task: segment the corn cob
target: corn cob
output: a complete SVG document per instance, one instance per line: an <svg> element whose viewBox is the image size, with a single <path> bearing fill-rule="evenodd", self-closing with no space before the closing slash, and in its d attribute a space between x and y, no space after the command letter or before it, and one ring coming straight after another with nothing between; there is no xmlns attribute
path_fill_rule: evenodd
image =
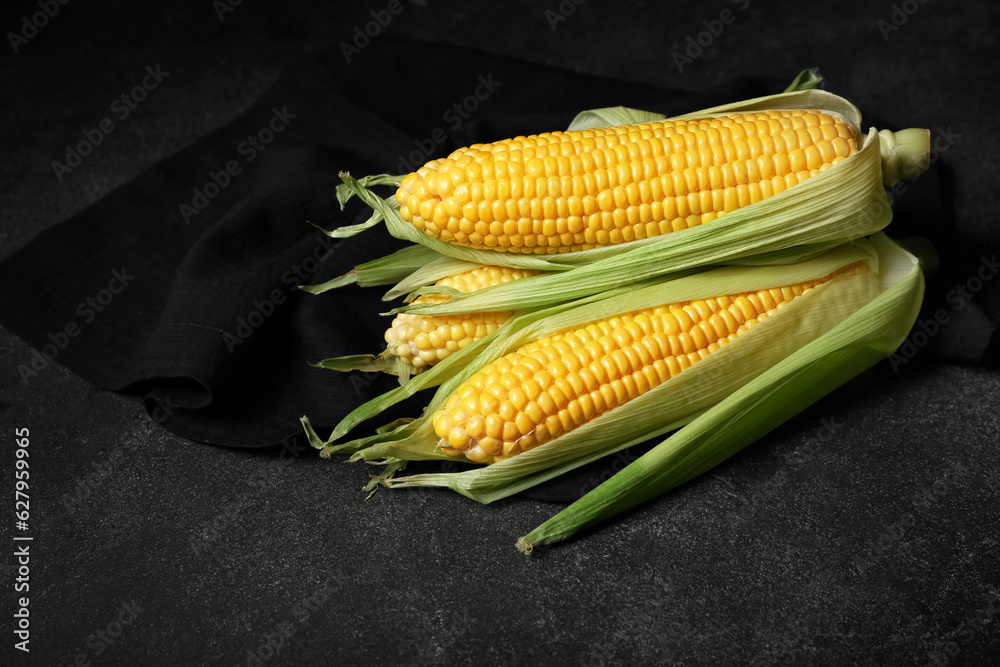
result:
<svg viewBox="0 0 1000 667"><path fill-rule="evenodd" d="M403 179L396 193L401 217L429 236L468 247L520 253L562 253L618 244L697 226L781 192L834 165L858 150L859 134L852 124L838 115L814 110L776 110L690 120L663 121L579 131L559 131L471 146L431 162Z"/></svg>
<svg viewBox="0 0 1000 667"><path fill-rule="evenodd" d="M600 320L579 328L563 331L530 343L484 367L460 387L434 415L433 424L442 452L480 463L495 463L543 444L644 393L690 367L803 294L836 275L866 272L868 266L857 262L822 278L778 288L659 306Z"/></svg>
<svg viewBox="0 0 1000 667"><path fill-rule="evenodd" d="M385 333L388 353L400 357L420 370L445 359L448 355L489 334L510 317L513 311L499 311L459 315L423 316L404 313L397 315ZM463 293L468 293L487 287L535 275L539 271L487 265L446 277L436 282L436 286L448 287ZM416 298L415 303L435 303L446 301L449 297L441 295L427 295Z"/></svg>
<svg viewBox="0 0 1000 667"><path fill-rule="evenodd" d="M301 422L311 444L325 457L338 453L386 466L366 487L443 486L486 504L519 492L614 451L674 432L638 462L518 542L522 550L553 542L704 472L896 349L916 317L924 286L915 259L878 233L892 218L883 187L926 170L929 139L927 130L860 131L861 113L846 100L825 92L791 88L783 94L708 109L671 121L656 121L657 114L619 107L581 112L568 130L471 146L404 176L378 175L355 179L343 174L338 200L359 196L374 211L368 222L328 233L348 237L384 221L389 233L458 261L552 271L531 281L441 301L426 299L417 313L435 315L518 309L518 317L488 339L466 346L457 356L351 411L324 441L304 416ZM424 389L440 386L420 418L391 421L370 436L337 443L355 427ZM459 459L491 465L464 470L397 476L408 461ZM442 276L442 272L415 273L395 287L397 296ZM377 196L369 185L396 185L395 201ZM670 236L669 232L697 227L730 213L727 223ZM836 172L806 181L846 159ZM681 274L709 263L721 268ZM395 358L401 371L413 366ZM653 243L627 243L666 236Z"/></svg>

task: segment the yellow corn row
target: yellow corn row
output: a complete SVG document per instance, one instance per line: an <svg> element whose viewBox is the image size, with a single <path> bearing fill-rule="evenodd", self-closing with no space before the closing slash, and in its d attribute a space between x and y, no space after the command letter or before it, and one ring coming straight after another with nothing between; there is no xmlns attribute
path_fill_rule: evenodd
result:
<svg viewBox="0 0 1000 667"><path fill-rule="evenodd" d="M512 311L499 311L456 315L434 316L423 316L404 313L398 314L384 334L388 353L402 358L418 369L426 368L444 359L452 353L489 334L512 315ZM488 265L446 277L433 284L452 288L462 293L468 293L491 286L535 275L540 272L531 270ZM414 303L435 303L448 300L446 295L426 295L417 298Z"/></svg>
<svg viewBox="0 0 1000 667"><path fill-rule="evenodd" d="M434 415L433 424L442 452L481 463L494 463L543 444L649 391L719 349L799 296L836 275L867 272L866 264L854 263L826 277L779 288L659 306L604 319L530 343L488 365L458 388Z"/></svg>
<svg viewBox="0 0 1000 667"><path fill-rule="evenodd" d="M703 119L663 121L580 131L558 131L470 146L431 162L405 177L396 193L402 218L429 236L468 247L522 253L554 253L576 251L652 237L698 225L781 192L842 161L859 149L857 129L838 115L812 110L776 110Z"/></svg>

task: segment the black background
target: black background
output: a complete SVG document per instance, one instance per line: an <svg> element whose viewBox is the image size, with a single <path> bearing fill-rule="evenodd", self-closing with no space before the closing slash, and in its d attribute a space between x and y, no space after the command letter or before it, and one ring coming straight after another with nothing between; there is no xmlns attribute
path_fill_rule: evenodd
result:
<svg viewBox="0 0 1000 667"><path fill-rule="evenodd" d="M152 421L136 398L99 390L56 364L25 386L15 371L33 349L0 329L0 422L5 472L11 469L14 428L30 428L32 461L31 657L12 651L14 558L4 557L4 654L35 664L72 664L79 653L95 664L243 664L282 632L287 635L267 664L527 664L986 664L1000 653L997 527L1000 376L990 342L1000 289L989 280L969 307L955 311L946 294L969 279L998 248L997 9L989 3L912 3L904 24L902 3L841 2L794 10L766 2L692 4L583 2L551 27L559 2L484 4L428 1L406 7L358 58L402 38L453 45L617 80L677 90L701 91L742 76L765 76L784 83L804 67L819 67L830 90L846 96L880 127L920 127L959 137L899 199L893 234L930 237L941 255L941 268L929 278L923 320L944 307L952 320L904 366L882 363L713 472L604 527L528 560L514 549L514 540L559 510L559 505L519 497L484 507L449 492L413 490L379 494L365 503L358 490L369 470L303 456L210 447L174 436ZM0 57L0 184L0 260L9 256L43 229L69 217L245 111L302 55L348 41L385 3L265 5L246 0L220 19L211 1L180 3L70 2L16 54L5 39ZM172 74L86 161L60 184L50 165L156 62ZM737 17L680 72L674 58L727 8ZM430 120L455 100L439 100L433 87L401 87L399 100ZM108 628L130 600L142 611L99 656L94 634ZM63 501L95 467L110 460L109 474L72 511ZM37 9L36 3L12 3L0 24L4 35ZM540 99L534 113L573 113L566 99ZM818 448L813 439L831 422L834 439ZM434 127L400 128L422 138ZM12 473L2 487L13 505ZM408 67L422 67L416 48Z"/></svg>

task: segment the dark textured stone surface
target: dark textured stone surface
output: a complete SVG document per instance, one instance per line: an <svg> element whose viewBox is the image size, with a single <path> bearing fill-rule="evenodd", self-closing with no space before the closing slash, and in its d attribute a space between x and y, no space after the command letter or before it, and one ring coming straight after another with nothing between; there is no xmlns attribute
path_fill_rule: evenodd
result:
<svg viewBox="0 0 1000 667"><path fill-rule="evenodd" d="M70 664L81 653L94 664L243 664L272 638L281 648L266 664L528 664L990 664L1000 657L1000 577L997 560L1000 376L995 369L937 362L933 343L897 371L882 363L711 473L587 535L528 560L514 551L513 541L559 509L557 505L516 498L483 507L448 492L418 490L381 493L366 503L358 491L368 470L315 458L228 450L182 441L159 428L133 399L94 389L56 364L24 386L13 370L32 355L28 345L0 330L0 416L5 496L11 498L12 429L30 428L32 485L31 657L12 651L13 557L4 556L4 657L35 664ZM912 230L936 240L945 262L928 289L928 309L947 308L946 291L978 270L978 257L1000 246L996 155L997 10L991 3L925 4L884 41L877 21L891 21L894 4L832 3L795 14L758 1L669 8L661 3L584 3L551 31L546 11L559 12L559 3L502 3L487 9L432 0L408 5L384 33L468 45L586 72L681 88L697 89L742 74L792 75L804 66L819 66L832 87L892 126L952 127L961 137L936 169L954 210L938 227ZM1 60L0 258L161 159L239 114L302 52L341 42L383 2L335 10L324 5L265 8L248 0L220 21L210 1L163 8L125 2L69 3L16 56L6 42ZM64 183L57 182L49 165L156 62L172 74ZM679 73L671 56L727 8L737 17L695 62ZM117 620L121 606L132 600L142 611L100 655L93 635ZM0 27L11 31L38 6L26 1L8 8ZM97 463L109 470L86 498L77 494ZM997 288L989 283L977 300L988 313ZM812 439L833 423L835 438L821 447Z"/></svg>

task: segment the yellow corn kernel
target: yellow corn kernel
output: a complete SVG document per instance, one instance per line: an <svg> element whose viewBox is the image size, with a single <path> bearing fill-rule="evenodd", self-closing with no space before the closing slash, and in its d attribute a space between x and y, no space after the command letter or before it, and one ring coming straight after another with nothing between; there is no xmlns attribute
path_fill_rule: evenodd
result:
<svg viewBox="0 0 1000 667"><path fill-rule="evenodd" d="M856 264L825 277L794 285L666 305L619 315L551 335L525 345L490 364L462 385L431 418L443 451L453 456L464 455L475 462L492 463L540 445L645 393L714 352L795 299L839 273L862 271ZM509 376L515 377L519 384L501 381ZM490 401L478 401L479 395L489 395ZM569 369L583 364L578 372Z"/></svg>
<svg viewBox="0 0 1000 667"><path fill-rule="evenodd" d="M503 311L439 316L424 316L407 313L397 315L384 335L388 353L401 357L418 369L430 366L442 360L452 353L489 334L510 317L512 311ZM486 287L536 275L538 271L488 265L440 279L435 285L453 288L462 293L469 293ZM448 296L429 295L416 298L415 303L435 303L446 301Z"/></svg>
<svg viewBox="0 0 1000 667"><path fill-rule="evenodd" d="M679 230L710 221L786 189L830 167L858 150L857 130L841 117L812 110L776 110L691 121L663 121L582 131L552 132L463 148L404 177L396 194L402 218L427 234L473 248L522 253L558 253L620 243ZM534 224L512 233L501 225L494 230L488 223L527 217ZM567 215L576 219L568 230ZM479 231L479 223L486 223L488 231Z"/></svg>

